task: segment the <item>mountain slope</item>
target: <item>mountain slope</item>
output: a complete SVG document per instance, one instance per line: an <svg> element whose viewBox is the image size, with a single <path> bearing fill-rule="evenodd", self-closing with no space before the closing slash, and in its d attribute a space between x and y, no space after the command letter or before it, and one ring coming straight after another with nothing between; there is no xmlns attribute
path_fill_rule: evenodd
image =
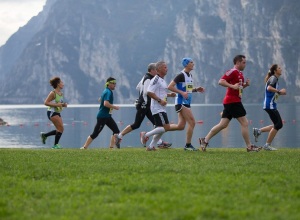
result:
<svg viewBox="0 0 300 220"><path fill-rule="evenodd" d="M31 19L26 26L19 29L0 50L0 72L1 94L0 103L5 104L41 104L51 89L48 79L58 74L65 83L65 95L69 103L95 103L104 87L105 80L110 76L117 78L115 103L133 103L137 95L135 87L146 70L148 63L164 59L170 67L166 78L168 82L182 69L181 60L184 56L192 57L196 63L193 73L195 84L205 86L206 94L196 95L194 99L195 103L221 103L225 89L216 84L225 71L233 66L232 59L236 54L245 54L248 62L244 75L251 79L251 86L245 90L244 101L248 103L262 102L264 85L263 80L271 63L279 63L285 71L279 85L288 89L288 96L281 98L283 102L300 102L299 52L300 48L298 39L300 28L299 16L300 2L291 0L280 1L276 0L271 2L255 0L226 1L214 0L208 2L193 0L185 2L174 0L145 2L136 0L99 0L79 1L63 0L48 0L44 9L39 15Z"/></svg>

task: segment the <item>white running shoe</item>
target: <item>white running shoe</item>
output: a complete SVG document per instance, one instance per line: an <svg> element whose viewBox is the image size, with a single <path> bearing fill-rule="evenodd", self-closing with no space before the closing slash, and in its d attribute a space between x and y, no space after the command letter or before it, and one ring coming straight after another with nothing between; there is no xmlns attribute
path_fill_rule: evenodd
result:
<svg viewBox="0 0 300 220"><path fill-rule="evenodd" d="M253 134L255 138L255 142L259 141L258 140L258 138L261 134L261 133L258 128L253 128Z"/></svg>
<svg viewBox="0 0 300 220"><path fill-rule="evenodd" d="M265 146L267 145L263 146L263 149L269 151L276 151L277 149L270 146Z"/></svg>

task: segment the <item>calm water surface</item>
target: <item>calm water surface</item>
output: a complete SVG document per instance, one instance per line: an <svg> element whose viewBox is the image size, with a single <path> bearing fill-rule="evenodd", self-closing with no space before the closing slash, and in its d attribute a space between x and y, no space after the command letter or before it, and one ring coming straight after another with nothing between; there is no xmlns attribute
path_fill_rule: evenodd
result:
<svg viewBox="0 0 300 220"><path fill-rule="evenodd" d="M41 144L39 135L41 131L46 132L54 129L54 127L48 119L46 115L46 110L45 106L39 105L26 105L16 106L0 105L0 116L4 121L8 122L8 126L0 126L0 148L50 148L54 142L54 136L48 138L46 145ZM62 116L65 126L65 130L59 143L65 148L80 148L84 143L88 135L92 133L96 120L96 115L98 111L98 105L71 105L62 112ZM279 108L284 124L283 128L278 133L273 142L273 147L286 148L300 148L300 136L299 130L300 122L300 105L288 105L280 104ZM195 147L199 147L198 140L199 137L204 137L211 128L220 121L220 113L223 109L223 105L193 105L192 109L197 123L194 132L192 143ZM246 147L241 135L239 123L234 119L228 127L215 136L210 142L210 147L217 148L221 147L225 148ZM250 136L253 142L252 128L265 126L271 123L266 112L262 108L259 103L254 105L245 105L247 112L247 117L250 123L249 128ZM118 124L120 130L124 129L127 125L133 122L135 115L135 107L132 105L120 105L121 109L113 112L113 117ZM126 135L121 143L121 147L141 147L139 136L140 131L148 131L153 128L147 117L140 128ZM163 140L173 143L173 147L183 147L185 143L185 131L174 131L163 134ZM90 148L108 148L111 134L111 132L106 126L94 142L90 146ZM177 124L177 114L174 110L174 106L167 106L169 120ZM263 133L259 139L258 145L263 145L267 137L267 133Z"/></svg>

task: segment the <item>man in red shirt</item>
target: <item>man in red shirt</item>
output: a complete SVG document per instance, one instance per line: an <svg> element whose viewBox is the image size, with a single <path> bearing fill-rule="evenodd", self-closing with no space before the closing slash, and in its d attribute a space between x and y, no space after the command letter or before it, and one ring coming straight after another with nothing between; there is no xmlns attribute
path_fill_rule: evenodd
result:
<svg viewBox="0 0 300 220"><path fill-rule="evenodd" d="M243 55L238 55L233 58L234 67L226 72L219 81L219 85L227 88L226 94L223 101L224 109L222 113L222 117L219 123L212 128L206 136L205 138L199 138L200 148L202 151L206 151L206 148L210 139L222 130L228 126L232 118L236 118L241 126L241 132L244 140L247 146L247 152L253 151L258 152L261 148L251 144L248 127L248 121L246 117L246 111L241 101L243 89L250 85L250 81L248 78L245 82L242 71L246 68L246 57Z"/></svg>

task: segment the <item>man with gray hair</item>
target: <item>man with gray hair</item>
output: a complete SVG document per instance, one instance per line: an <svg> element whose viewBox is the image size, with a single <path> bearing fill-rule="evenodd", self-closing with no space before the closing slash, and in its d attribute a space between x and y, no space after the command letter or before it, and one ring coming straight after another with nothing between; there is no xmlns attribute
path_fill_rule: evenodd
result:
<svg viewBox="0 0 300 220"><path fill-rule="evenodd" d="M136 88L139 92L139 97L136 101L136 109L137 109L134 123L130 125L127 125L123 131L118 134L119 135L114 138L116 138L115 142L118 148L119 146L120 148L120 143L123 137L124 136L130 132L134 130L139 128L145 117L146 116L151 122L155 127L154 119L150 109L151 98L147 95L147 90L150 83L150 80L157 74L156 67L156 63L150 63L148 66L148 72L146 73L138 84ZM158 142L158 148L162 149L164 148L168 148L173 144L166 142L165 142L160 139Z"/></svg>
<svg viewBox="0 0 300 220"><path fill-rule="evenodd" d="M160 61L156 63L157 75L153 77L150 82L147 92L148 95L151 99L151 107L150 105L151 112L154 118L155 124L156 125L154 129L148 132L141 132L140 135L141 142L144 146L148 140L150 136L154 136L150 144L146 149L148 151L156 151L155 145L157 145L158 141L165 132L170 131L179 130L179 126L176 124L170 124L168 118L166 109L167 101L167 97L174 97L177 95L173 92L168 94L167 84L164 78L167 74L168 69L167 65L164 61Z"/></svg>

